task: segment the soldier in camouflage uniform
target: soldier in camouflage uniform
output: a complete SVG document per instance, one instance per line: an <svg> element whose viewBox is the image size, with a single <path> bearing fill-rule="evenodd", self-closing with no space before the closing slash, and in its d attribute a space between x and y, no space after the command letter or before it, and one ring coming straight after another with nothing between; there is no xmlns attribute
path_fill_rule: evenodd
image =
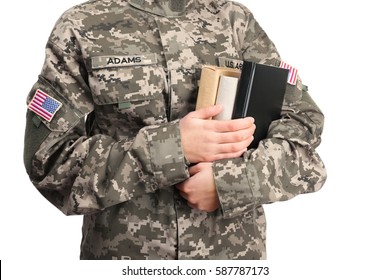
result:
<svg viewBox="0 0 390 280"><path fill-rule="evenodd" d="M44 65L38 80L29 94L26 126L24 159L27 172L32 182L42 195L66 215L84 214L80 259L266 259L266 224L262 204L291 199L297 195L319 190L325 182L326 172L322 161L314 150L319 144L323 126L323 115L311 98L299 78L295 86L288 85L280 119L271 124L267 139L260 141L257 149L246 150L254 130L253 119L247 118L231 121L216 121L207 119L222 110L218 107L194 111L197 94L197 85L202 65L227 63L234 66L244 59L277 66L281 60L276 48L258 24L249 10L239 3L223 0L93 0L68 9L57 22L48 40Z"/></svg>

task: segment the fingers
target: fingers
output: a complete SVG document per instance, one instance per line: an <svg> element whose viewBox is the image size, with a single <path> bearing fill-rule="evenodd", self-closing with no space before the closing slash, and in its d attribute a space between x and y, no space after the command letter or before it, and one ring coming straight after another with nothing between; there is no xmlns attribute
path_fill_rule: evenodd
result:
<svg viewBox="0 0 390 280"><path fill-rule="evenodd" d="M246 142L250 137L252 140L252 137L255 131L256 127L254 124L249 127L244 129L230 132L214 133L213 133L212 137L214 137L215 141L220 144L227 143L235 143Z"/></svg>
<svg viewBox="0 0 390 280"><path fill-rule="evenodd" d="M216 105L210 107L199 109L190 113L190 116L193 118L204 119L208 119L213 117L219 114L223 109L221 105Z"/></svg>
<svg viewBox="0 0 390 280"><path fill-rule="evenodd" d="M220 205L218 195L214 181L213 177L212 168L212 163L206 162L208 163L200 163L189 168L191 176L186 180L181 183L176 185L176 188L179 192L182 197L186 200L189 207L203 211L211 212L217 209Z"/></svg>
<svg viewBox="0 0 390 280"><path fill-rule="evenodd" d="M181 143L184 154L188 161L192 163L205 162L209 162L225 158L229 158L241 156L242 154L253 140L253 134L255 130L254 119L250 117L226 121L214 120L207 119L217 114L222 110L222 106L214 106L194 111L190 113L180 120Z"/></svg>
<svg viewBox="0 0 390 280"><path fill-rule="evenodd" d="M189 181L187 180L181 183L176 185L176 189L179 190L180 195L185 199L188 200L190 198L191 190L191 186Z"/></svg>
<svg viewBox="0 0 390 280"><path fill-rule="evenodd" d="M225 153L218 153L214 155L213 161L221 160L222 159L233 158L237 158L241 156L242 156L243 153L247 151L247 148L245 148L237 152Z"/></svg>
<svg viewBox="0 0 390 280"><path fill-rule="evenodd" d="M231 120L214 120L210 121L205 124L205 128L216 132L226 132L239 131L252 127L254 124L254 118L250 117L246 117L246 118L235 119Z"/></svg>
<svg viewBox="0 0 390 280"><path fill-rule="evenodd" d="M254 138L253 135L255 130L255 126L253 124L251 127L243 130L231 132L219 133L211 133L205 137L205 141L209 143L203 150L209 155L216 154L235 154L243 151L250 145Z"/></svg>

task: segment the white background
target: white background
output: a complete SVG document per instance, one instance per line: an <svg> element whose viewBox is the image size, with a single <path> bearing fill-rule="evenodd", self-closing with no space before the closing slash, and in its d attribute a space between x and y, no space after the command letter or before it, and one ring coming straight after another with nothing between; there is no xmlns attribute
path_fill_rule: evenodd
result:
<svg viewBox="0 0 390 280"><path fill-rule="evenodd" d="M327 167L328 179L321 192L300 196L290 201L266 206L268 225L268 261L263 263L273 268L270 279L389 279L390 274L386 267L390 260L389 199L389 124L388 117L390 48L389 33L390 22L384 1L375 0L367 1L311 1L307 0L277 1L241 0L255 15L260 24L277 46L284 60L298 68L304 83L308 85L312 96L325 113L326 119L323 142L318 150ZM81 217L66 217L42 198L30 183L24 169L22 156L25 118L25 99L42 66L46 41L55 22L63 11L80 2L75 0L37 0L33 1L11 1L1 5L1 58L2 108L0 112L2 121L1 145L0 246L3 279L79 279L90 277L95 279L120 277L121 269L106 262L78 262L81 233Z"/></svg>

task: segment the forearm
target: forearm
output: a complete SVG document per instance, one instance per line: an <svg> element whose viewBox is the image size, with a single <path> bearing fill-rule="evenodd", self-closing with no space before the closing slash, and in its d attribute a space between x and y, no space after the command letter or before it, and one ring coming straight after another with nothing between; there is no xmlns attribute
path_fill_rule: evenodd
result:
<svg viewBox="0 0 390 280"><path fill-rule="evenodd" d="M170 123L157 127L147 127L139 132L134 139L128 139L117 142L108 136L98 135L89 138L77 134L77 128L67 132L65 136L61 136L57 133L53 132L44 140L32 158L32 163L29 174L31 179L39 191L51 202L66 214L83 214L98 211L111 206L154 191L171 186L187 178L188 173L181 150L178 144L177 123Z"/></svg>
<svg viewBox="0 0 390 280"><path fill-rule="evenodd" d="M291 141L273 138L262 141L257 149L251 153L247 153L245 157L219 161L214 163L214 176L223 212L225 217L235 216L248 211L259 205L280 201L284 201L292 198L300 194L319 190L325 182L326 176L326 172L323 164L321 160L313 149L309 149Z"/></svg>

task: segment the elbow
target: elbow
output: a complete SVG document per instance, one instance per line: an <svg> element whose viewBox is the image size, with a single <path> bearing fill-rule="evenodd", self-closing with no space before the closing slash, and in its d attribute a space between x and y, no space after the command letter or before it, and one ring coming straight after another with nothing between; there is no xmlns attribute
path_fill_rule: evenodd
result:
<svg viewBox="0 0 390 280"><path fill-rule="evenodd" d="M309 190L308 192L316 192L320 190L324 185L326 181L327 177L327 172L325 166L322 164L321 166L317 167L314 173L315 178L314 179L312 185Z"/></svg>
<svg viewBox="0 0 390 280"><path fill-rule="evenodd" d="M324 163L316 151L312 150L311 150L307 152L311 155L307 158L309 159L304 164L304 170L306 170L305 175L307 182L305 193L317 192L318 191L323 187L327 179L327 171Z"/></svg>
<svg viewBox="0 0 390 280"><path fill-rule="evenodd" d="M293 171L289 173L294 175L289 177L289 181L286 184L286 188L288 188L290 192L297 194L311 193L319 191L324 185L326 181L327 177L327 171L324 163L319 155L313 147L308 144L297 143L290 141L289 142L293 156L293 160L292 160L295 164L291 165Z"/></svg>

